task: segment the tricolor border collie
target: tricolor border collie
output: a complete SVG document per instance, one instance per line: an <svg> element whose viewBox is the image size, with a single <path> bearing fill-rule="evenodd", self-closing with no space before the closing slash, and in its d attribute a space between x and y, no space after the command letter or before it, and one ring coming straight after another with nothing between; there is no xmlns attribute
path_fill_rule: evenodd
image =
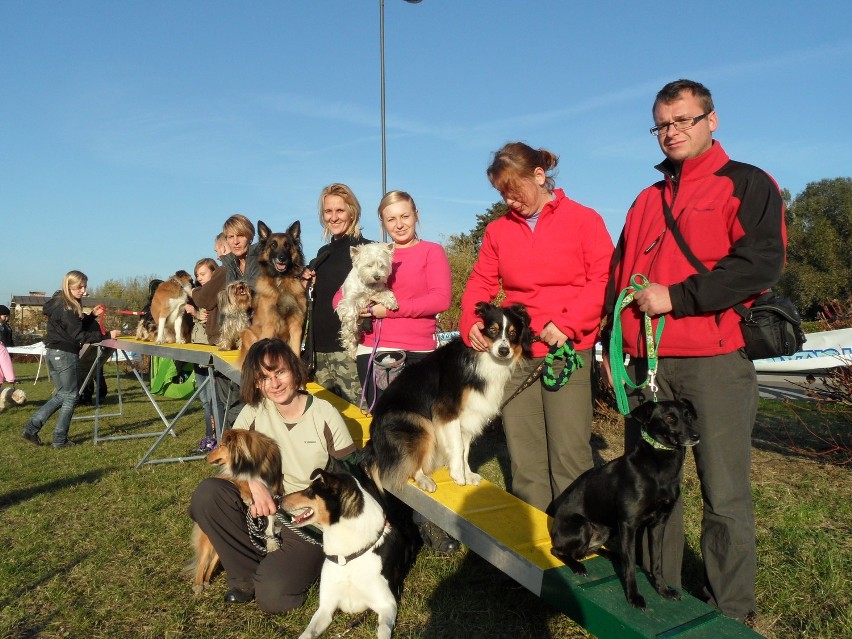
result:
<svg viewBox="0 0 852 639"><path fill-rule="evenodd" d="M319 590L319 606L299 639L312 639L322 634L328 627L337 608L347 613L359 613L369 609L378 614L378 639L390 639L396 619L398 603L404 580L417 554L419 538L408 531L404 525L397 525L396 517L389 516L379 501L380 495L366 478L364 487L352 474L316 469L312 474L312 482L305 490L285 495L280 508L292 516L295 526L315 525L322 530L325 560L322 567Z"/></svg>
<svg viewBox="0 0 852 639"><path fill-rule="evenodd" d="M379 487L399 488L411 477L422 490L435 492L436 484L429 474L442 465L447 465L453 480L460 485L479 485L481 477L469 469L468 456L471 443L499 412L505 386L518 360L531 356L532 335L529 316L524 306L519 304L504 308L481 302L476 305L476 313L484 325L483 335L491 342L487 351L479 351L467 346L458 338L429 354L423 360L405 368L379 399L373 414L370 439L363 451L363 463Z"/></svg>

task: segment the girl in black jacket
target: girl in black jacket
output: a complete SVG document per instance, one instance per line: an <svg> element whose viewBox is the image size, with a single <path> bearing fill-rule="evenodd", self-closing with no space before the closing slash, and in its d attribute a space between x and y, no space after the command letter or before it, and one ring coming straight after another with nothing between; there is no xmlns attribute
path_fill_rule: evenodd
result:
<svg viewBox="0 0 852 639"><path fill-rule="evenodd" d="M48 318L45 341L47 366L56 391L31 417L21 435L36 446L42 444L38 434L44 424L56 410L60 412L53 434L53 448L63 448L73 445L67 436L79 392L78 366L79 354L83 344L100 342L108 338L116 339L120 334L120 330L113 330L106 334L102 333L97 321L106 309L100 304L89 314L84 314L80 301L85 294L88 282L86 275L79 271L69 271L64 278L61 289L43 306L43 312Z"/></svg>

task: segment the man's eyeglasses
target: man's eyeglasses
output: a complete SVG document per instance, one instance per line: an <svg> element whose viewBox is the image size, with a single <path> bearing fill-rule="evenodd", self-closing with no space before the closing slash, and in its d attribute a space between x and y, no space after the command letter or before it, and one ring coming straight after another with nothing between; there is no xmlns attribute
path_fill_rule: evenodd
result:
<svg viewBox="0 0 852 639"><path fill-rule="evenodd" d="M656 137L666 134L670 126L672 126L678 131L684 131L693 127L713 112L711 111L696 117L682 119L673 121L650 128L650 134Z"/></svg>

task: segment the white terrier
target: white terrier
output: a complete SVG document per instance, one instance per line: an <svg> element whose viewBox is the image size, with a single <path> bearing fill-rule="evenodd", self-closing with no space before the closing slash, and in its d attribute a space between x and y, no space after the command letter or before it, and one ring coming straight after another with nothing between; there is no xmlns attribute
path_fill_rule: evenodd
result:
<svg viewBox="0 0 852 639"><path fill-rule="evenodd" d="M349 249L353 267L342 285L343 296L336 309L341 321L340 341L341 345L351 357L355 359L360 333L361 312L371 303L380 304L391 310L398 310L397 300L391 290L387 288L387 280L391 274L392 266L393 244L371 243Z"/></svg>

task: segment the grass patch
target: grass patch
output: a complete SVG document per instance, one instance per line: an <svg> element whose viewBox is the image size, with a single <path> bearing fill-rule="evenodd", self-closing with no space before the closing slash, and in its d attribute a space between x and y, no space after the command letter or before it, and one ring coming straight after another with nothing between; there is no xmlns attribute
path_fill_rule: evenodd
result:
<svg viewBox="0 0 852 639"><path fill-rule="evenodd" d="M190 558L188 499L197 482L215 472L202 462L149 465L132 470L155 438L110 441L92 447L92 420L74 420L69 436L81 446L62 450L33 447L19 436L28 418L53 390L44 377L34 386L35 364L16 364L16 371L29 398L27 406L10 408L0 416L0 546L3 550L0 570L0 637L42 637L247 638L299 635L317 606L317 588L312 589L307 605L286 615L267 616L252 605L224 606L225 579L219 574L207 592L195 598L181 569ZM763 402L755 435L753 475L758 531L758 601L761 613L758 630L770 638L832 638L852 635L852 550L850 540L852 492L849 469L792 449L770 435L795 431L803 413L802 406ZM424 549L407 580L395 634L396 638L502 637L575 639L591 635L467 550L447 559ZM125 415L100 421L101 436L151 432L164 427L133 377L121 377ZM687 588L697 588L702 574L698 547L699 489L691 461L685 476L688 542L693 554L684 576ZM177 438L167 437L155 453L155 459L188 454L203 434L201 406L197 402L177 425ZM471 460L489 480L503 486L507 460L500 432L494 430L476 445ZM599 460L608 460L621 453L621 421L611 418L596 421L593 442ZM338 614L326 636L358 639L375 637L375 617ZM157 398L167 417L176 414L183 402ZM105 412L116 412L115 376L111 378ZM834 429L850 427L835 414L829 418ZM825 416L807 414L813 429ZM41 433L48 441L55 417ZM80 407L76 415L92 414L92 409ZM796 443L805 447L804 432Z"/></svg>

